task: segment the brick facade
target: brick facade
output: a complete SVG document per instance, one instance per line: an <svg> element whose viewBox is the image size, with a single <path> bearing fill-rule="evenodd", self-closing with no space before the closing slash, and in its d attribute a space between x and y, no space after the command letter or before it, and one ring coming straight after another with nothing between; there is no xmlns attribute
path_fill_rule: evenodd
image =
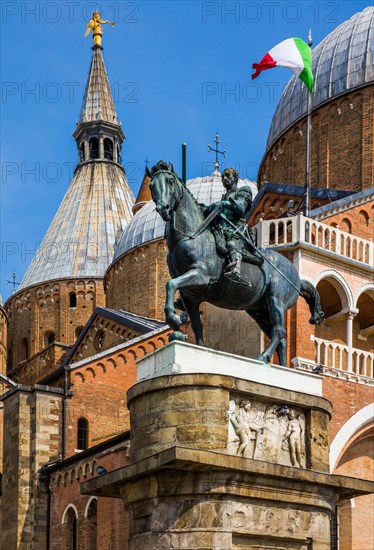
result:
<svg viewBox="0 0 374 550"><path fill-rule="evenodd" d="M136 381L136 361L158 348L163 346L167 341L168 329L151 336L144 335L140 342L125 344L115 351L109 350L98 357L76 364L72 363L69 373L68 383L73 395L66 402L66 445L64 456L70 456L76 454L77 444L77 427L79 418L85 418L88 422L88 446L96 445L129 429L129 414L126 402L126 392Z"/></svg>
<svg viewBox="0 0 374 550"><path fill-rule="evenodd" d="M169 278L169 273L166 261L167 255L166 242L162 239L139 247L125 254L119 258L109 267L105 277L105 287L107 307L114 309L121 309L152 318L164 319L165 289L166 282Z"/></svg>
<svg viewBox="0 0 374 550"><path fill-rule="evenodd" d="M367 203L347 208L340 212L336 212L332 211L329 215L324 216L323 221L325 223L333 226L359 237L370 240L373 238L374 228L374 207L372 203Z"/></svg>
<svg viewBox="0 0 374 550"><path fill-rule="evenodd" d="M76 523L77 537L77 550L111 550L117 548L127 549L128 529L128 518L121 499L89 498L80 494L80 484L85 481L97 475L96 466L102 466L108 471L118 468L128 463L126 442L122 444L109 453L98 457L92 456L80 459L80 454L75 461L53 473L50 478L51 505L50 526L50 550L71 550L72 532L70 509L77 517Z"/></svg>
<svg viewBox="0 0 374 550"><path fill-rule="evenodd" d="M374 156L373 121L374 101L372 86L367 87L331 101L312 112L311 153L311 183L313 187L322 187L334 189L346 189L353 193L372 187L374 179ZM289 128L281 135L264 155L259 169L258 180L260 186L266 181L270 182L303 185L305 176L306 122L304 118Z"/></svg>
<svg viewBox="0 0 374 550"><path fill-rule="evenodd" d="M82 280L58 281L34 286L14 294L5 305L9 318L8 359L8 372L17 367L19 363L27 360L48 346L50 338L61 344L70 345L74 343L77 337L77 333L84 327L95 307L104 305L105 300L102 280Z"/></svg>

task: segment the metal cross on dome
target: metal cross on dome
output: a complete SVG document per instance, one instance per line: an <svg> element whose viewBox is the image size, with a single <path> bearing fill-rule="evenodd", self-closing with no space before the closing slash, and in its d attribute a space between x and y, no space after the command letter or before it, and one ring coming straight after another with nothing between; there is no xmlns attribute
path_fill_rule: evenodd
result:
<svg viewBox="0 0 374 550"><path fill-rule="evenodd" d="M13 271L12 276L12 281L8 280L6 282L13 285L13 293L17 292L16 291L16 287L21 284L18 282L16 282L16 273L17 272Z"/></svg>
<svg viewBox="0 0 374 550"><path fill-rule="evenodd" d="M222 154L225 159L226 157L226 149L222 151L219 150L218 147L221 142L219 139L219 135L217 131L214 141L216 145L216 148L212 148L212 147L209 143L208 146L208 152L215 152L216 156L214 166L214 172L217 173L220 166L220 164L218 158L218 154Z"/></svg>

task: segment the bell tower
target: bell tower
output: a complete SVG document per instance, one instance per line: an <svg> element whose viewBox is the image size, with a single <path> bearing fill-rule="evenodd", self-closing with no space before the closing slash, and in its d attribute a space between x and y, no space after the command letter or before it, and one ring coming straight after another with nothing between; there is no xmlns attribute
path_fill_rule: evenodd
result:
<svg viewBox="0 0 374 550"><path fill-rule="evenodd" d="M93 30L94 36L93 55L78 125L73 135L77 143L78 149L78 164L94 161L110 161L121 165L121 149L125 136L119 123L116 112L102 53L101 36L97 31ZM93 14L93 18L89 24L93 22L98 14ZM90 28L88 25L88 33Z"/></svg>
<svg viewBox="0 0 374 550"><path fill-rule="evenodd" d="M113 257L115 241L132 217L133 195L128 183L122 160L121 150L125 136L117 116L102 52L102 24L111 22L100 20L100 14L94 13L87 27L86 36L92 29L94 42L92 47L93 53L79 120L73 136L78 146L78 159L73 178L44 238L17 291L4 305L9 318L8 363L7 374L22 383L31 384L41 380L57 367L67 350L74 342L96 306L105 306L103 276Z"/></svg>

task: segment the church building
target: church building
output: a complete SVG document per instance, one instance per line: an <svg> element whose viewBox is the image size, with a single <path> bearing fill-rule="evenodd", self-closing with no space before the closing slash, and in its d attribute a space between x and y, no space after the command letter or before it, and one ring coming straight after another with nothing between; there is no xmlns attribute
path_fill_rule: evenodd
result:
<svg viewBox="0 0 374 550"><path fill-rule="evenodd" d="M123 164L125 135L116 113L100 42L96 34L81 112L73 135L77 146L77 162L71 183L17 291L3 305L0 299L0 519L2 548L26 550L115 550L141 547L127 542L134 522L147 522L147 504L136 519L126 509L121 498L112 498L113 487L96 495L83 493L82 484L140 460L130 445L132 427L126 395L134 395L140 361L168 345L170 330L164 319L165 285L169 277L164 224L151 198L149 177L145 174L137 198L133 196ZM321 384L322 397L332 403L329 433L314 436L316 447L329 454L329 473L373 481L374 459L374 242L374 7L368 7L339 26L313 49L314 90L312 103L311 208L306 218L303 213L307 88L294 76L286 86L274 114L257 182L241 178L238 185L251 187L253 200L249 222L259 248L270 248L286 256L296 267L300 277L312 283L319 292L324 318L320 326L309 326L310 311L302 298L286 313L287 364L291 372L309 374ZM230 357L254 357L263 352L267 339L245 312L226 311L204 303L202 313L206 346L230 361ZM331 550L370 550L374 545L374 495L342 499L331 515ZM187 180L186 186L199 203L209 205L220 200L223 189L218 165L212 175ZM189 318L181 326L189 344L195 344ZM295 550L318 548L299 540L295 526ZM231 548L259 548L263 546L240 546L240 538Z"/></svg>

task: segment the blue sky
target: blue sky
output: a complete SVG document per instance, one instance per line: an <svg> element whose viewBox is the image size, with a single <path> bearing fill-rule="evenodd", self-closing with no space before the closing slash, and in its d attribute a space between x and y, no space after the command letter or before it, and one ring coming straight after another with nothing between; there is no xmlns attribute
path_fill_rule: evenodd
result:
<svg viewBox="0 0 374 550"><path fill-rule="evenodd" d="M212 172L213 154L207 152L207 143L211 143L217 130L220 134L223 148L227 149L226 165L237 167L243 177L256 179L257 169L262 158L272 117L283 88L290 78L290 72L281 68L265 72L253 83L250 78L252 62L258 62L269 49L286 38L298 36L307 40L308 28L312 28L315 45L341 23L372 3L368 1L227 1L123 1L110 0L97 3L104 18L115 21L115 28L104 25L104 56L116 103L117 112L127 138L123 150L123 160L131 187L136 194L143 176L146 156L152 165L160 159L172 161L179 172L181 165L181 142L187 142L187 176L191 178ZM85 27L96 2L67 1L1 1L1 69L2 88L1 111L1 235L2 249L0 290L5 300L13 289L6 281L15 269L20 282L47 229L69 184L77 157L76 146L72 134L79 114L91 56L92 37L84 38Z"/></svg>

